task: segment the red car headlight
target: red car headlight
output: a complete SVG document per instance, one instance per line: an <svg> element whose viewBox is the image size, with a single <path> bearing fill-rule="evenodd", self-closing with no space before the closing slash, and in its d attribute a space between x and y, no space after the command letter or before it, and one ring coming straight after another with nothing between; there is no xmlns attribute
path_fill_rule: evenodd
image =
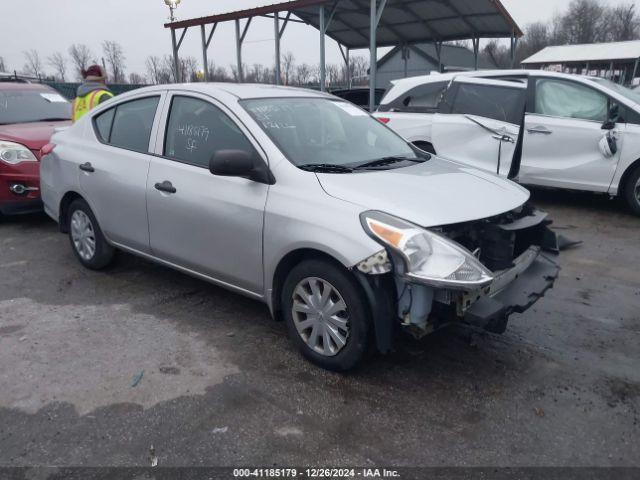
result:
<svg viewBox="0 0 640 480"><path fill-rule="evenodd" d="M12 142L0 140L0 160L8 164L15 165L22 162L30 162L37 161L37 159L29 149L23 145Z"/></svg>

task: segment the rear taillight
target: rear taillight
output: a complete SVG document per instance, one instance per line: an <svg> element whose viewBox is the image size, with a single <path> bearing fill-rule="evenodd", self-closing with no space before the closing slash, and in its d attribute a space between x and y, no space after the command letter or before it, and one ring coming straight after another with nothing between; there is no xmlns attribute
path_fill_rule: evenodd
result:
<svg viewBox="0 0 640 480"><path fill-rule="evenodd" d="M41 159L44 155L48 155L49 154L55 149L56 145L52 143L48 143L41 148L40 153L40 157Z"/></svg>
<svg viewBox="0 0 640 480"><path fill-rule="evenodd" d="M389 123L391 119L387 117L377 117L377 120L384 124L388 124Z"/></svg>

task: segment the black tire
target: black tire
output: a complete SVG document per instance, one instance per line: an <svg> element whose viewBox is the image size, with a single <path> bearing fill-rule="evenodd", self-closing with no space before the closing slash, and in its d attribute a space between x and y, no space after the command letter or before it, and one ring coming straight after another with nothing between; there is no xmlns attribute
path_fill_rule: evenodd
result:
<svg viewBox="0 0 640 480"><path fill-rule="evenodd" d="M640 165L635 167L635 168L627 178L623 187L624 197L627 203L631 209L635 214L640 216L640 199L636 193L636 187L640 179Z"/></svg>
<svg viewBox="0 0 640 480"><path fill-rule="evenodd" d="M334 371L344 371L354 368L363 358L369 350L371 335L370 309L365 297L356 281L348 271L330 262L317 259L303 261L293 268L288 275L283 286L280 302L283 314L290 337L301 353L309 360L322 368ZM294 292L299 283L305 279L314 277L329 283L339 294L345 302L349 331L346 337L346 344L332 356L327 356L317 352L307 344L297 330L292 311Z"/></svg>
<svg viewBox="0 0 640 480"><path fill-rule="evenodd" d="M101 270L108 266L114 258L115 250L112 246L108 244L90 207L84 199L78 198L72 202L67 213L69 238L73 252L82 265L93 270ZM76 246L73 237L72 220L76 211L83 212L90 221L95 241L95 249L93 255L89 258L81 254Z"/></svg>

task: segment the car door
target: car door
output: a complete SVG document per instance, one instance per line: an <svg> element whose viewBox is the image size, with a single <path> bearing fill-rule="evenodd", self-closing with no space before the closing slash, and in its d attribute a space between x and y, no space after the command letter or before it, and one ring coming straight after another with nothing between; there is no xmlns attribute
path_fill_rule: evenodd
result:
<svg viewBox="0 0 640 480"><path fill-rule="evenodd" d="M157 113L164 97L164 92L134 98L118 104L91 119L97 141L92 139L84 148L84 163L79 165L79 182L82 194L92 208L105 235L113 242L144 252L149 252L149 235L147 227L146 193L147 175L151 157L150 153L151 139L155 138L159 117Z"/></svg>
<svg viewBox="0 0 640 480"><path fill-rule="evenodd" d="M162 133L156 145L157 156L151 160L147 185L147 206L149 218L150 242L153 256L212 278L226 285L230 285L255 294L261 294L263 285L262 242L263 218L268 186L244 178L216 176L209 172L209 160L217 150L243 150L265 158L245 127L220 103L206 96L177 92L172 94L163 114Z"/></svg>
<svg viewBox="0 0 640 480"><path fill-rule="evenodd" d="M606 94L595 88L569 79L538 76L531 79L531 89L529 106L525 118L525 127L520 176L520 182L527 184L606 192L613 178L622 148L623 138L621 125L617 123L613 130L618 142L618 153L607 158L599 148L599 143L607 131L602 128L607 119L610 103Z"/></svg>
<svg viewBox="0 0 640 480"><path fill-rule="evenodd" d="M438 155L449 159L508 177L519 132L526 99L526 83L459 76L452 81L439 106L438 113L434 115L432 127L432 143Z"/></svg>

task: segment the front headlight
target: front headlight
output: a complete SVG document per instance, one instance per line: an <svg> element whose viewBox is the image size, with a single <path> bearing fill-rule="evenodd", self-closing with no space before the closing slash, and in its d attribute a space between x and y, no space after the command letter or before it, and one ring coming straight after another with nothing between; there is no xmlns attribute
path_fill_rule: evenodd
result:
<svg viewBox="0 0 640 480"><path fill-rule="evenodd" d="M492 275L468 250L456 243L446 238L408 222L378 211L369 211L361 214L361 222L366 232L375 240L396 252L401 256L405 264L407 277L415 281L432 286L443 288L467 290L473 290L491 283L493 279Z"/></svg>
<svg viewBox="0 0 640 480"><path fill-rule="evenodd" d="M20 144L12 142L0 140L0 160L6 163L13 165L23 162L30 161L37 161L37 160L33 153L26 147Z"/></svg>

